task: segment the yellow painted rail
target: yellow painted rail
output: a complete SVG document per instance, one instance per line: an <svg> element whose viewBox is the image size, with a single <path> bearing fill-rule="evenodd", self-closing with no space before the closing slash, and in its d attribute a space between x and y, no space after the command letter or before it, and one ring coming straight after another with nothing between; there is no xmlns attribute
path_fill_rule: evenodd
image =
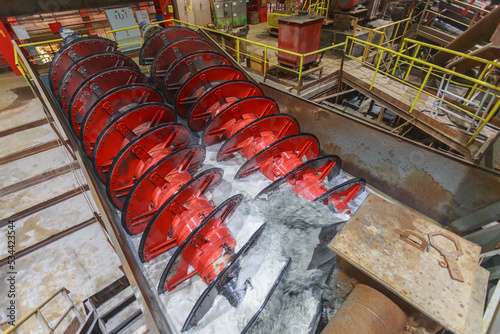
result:
<svg viewBox="0 0 500 334"><path fill-rule="evenodd" d="M500 63L484 59L455 51L450 50L427 43L405 38L399 51L353 37L348 36L345 45L346 57L362 64L374 70L373 78L371 82L370 91L373 87L377 74L382 74L417 90L416 96L409 111L410 114L414 109L421 95L426 94L448 105L450 105L476 120L480 122L470 137L469 143L473 142L481 132L484 127L494 116L500 107L500 87L483 80L487 70L492 67L500 69ZM470 84L465 86L472 88L467 94L467 99L471 98L475 91L480 91L484 94L489 94L491 99L498 99L485 116L480 116L478 112L474 113L464 107L438 96L429 91L432 87L428 85L428 81L431 75L441 79L445 74L455 79L455 83L459 78ZM485 67L478 79L431 63L419 57L418 51L425 48L431 50L435 50L448 52L458 57L464 57L476 61ZM364 48L371 48L373 54L364 55L360 58L352 55L353 45L358 45ZM423 79L410 80L410 73L413 68L418 69L424 74ZM409 50L404 47L411 44L416 46L411 55L403 52ZM399 78L395 73L398 68L401 72ZM349 44L350 50L346 51Z"/></svg>

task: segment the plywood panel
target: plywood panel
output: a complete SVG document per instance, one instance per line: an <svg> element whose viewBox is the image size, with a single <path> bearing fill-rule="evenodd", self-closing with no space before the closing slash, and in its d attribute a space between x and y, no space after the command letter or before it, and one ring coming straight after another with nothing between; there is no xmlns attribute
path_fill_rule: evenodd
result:
<svg viewBox="0 0 500 334"><path fill-rule="evenodd" d="M412 210L389 202L377 196L370 196L365 203L350 220L342 231L332 242L331 247L340 256L391 291L438 323L455 332L464 333L466 317L469 309L480 251L480 247L426 220L419 214ZM402 240L400 236L406 231L410 231L427 240L430 232L440 232L458 243L463 253L457 260L458 267L463 277L463 282L452 279L447 269L440 265L444 258L430 245L423 251Z"/></svg>

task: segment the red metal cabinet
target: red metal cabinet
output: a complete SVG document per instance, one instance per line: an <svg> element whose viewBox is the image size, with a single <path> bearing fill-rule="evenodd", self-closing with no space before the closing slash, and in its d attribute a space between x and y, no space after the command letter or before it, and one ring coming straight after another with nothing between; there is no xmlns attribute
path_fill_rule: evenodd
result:
<svg viewBox="0 0 500 334"><path fill-rule="evenodd" d="M320 42L322 23L325 17L319 16L313 17L309 15L294 15L292 16L284 17L279 19L279 27L278 48L287 50L302 54L312 52L318 50ZM280 64L296 67L300 66L300 57L280 51L278 53L278 60ZM317 59L317 53L304 58L303 65L313 62Z"/></svg>

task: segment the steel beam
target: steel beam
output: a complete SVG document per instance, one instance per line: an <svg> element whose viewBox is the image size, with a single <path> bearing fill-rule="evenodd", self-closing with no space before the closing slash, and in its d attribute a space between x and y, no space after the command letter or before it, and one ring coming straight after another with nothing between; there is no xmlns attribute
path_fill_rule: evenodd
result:
<svg viewBox="0 0 500 334"><path fill-rule="evenodd" d="M445 46L447 49L461 52L465 52L478 43L482 41L490 38L497 27L500 23L500 6L498 6L487 15L476 23L471 26L464 32L450 43ZM449 60L455 57L454 54L442 51L438 51L428 62L441 66L444 66Z"/></svg>

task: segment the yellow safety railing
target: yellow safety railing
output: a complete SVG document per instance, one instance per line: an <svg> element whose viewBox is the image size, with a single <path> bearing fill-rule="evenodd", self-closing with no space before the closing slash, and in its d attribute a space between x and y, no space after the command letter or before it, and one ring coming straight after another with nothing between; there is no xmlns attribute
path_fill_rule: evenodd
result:
<svg viewBox="0 0 500 334"><path fill-rule="evenodd" d="M278 23L279 18L289 16L293 14L291 14L277 13L273 12L267 14L267 27L268 31L271 29L278 29L279 27L279 21Z"/></svg>
<svg viewBox="0 0 500 334"><path fill-rule="evenodd" d="M21 48L25 48L31 46L41 46L49 44L49 45L55 43L62 43L63 39L61 37L60 39L56 39L43 41L30 43L19 44L17 45ZM34 55L30 55L28 56L30 61L35 61L43 59L50 58L50 61L53 57L53 53L45 53L47 54L42 54L41 57L35 58L35 56ZM83 35L83 37L87 37L87 35Z"/></svg>
<svg viewBox="0 0 500 334"><path fill-rule="evenodd" d="M449 16L445 15L442 11L437 11L432 7L433 0L427 0L425 7L422 13L421 19L419 23L419 26L424 22L428 21L432 16L437 16L444 19L454 22L462 26L466 29L479 20L481 15L489 14L489 11L462 1L458 0L450 0L449 2L450 6L453 3L460 5L467 14L470 10L473 14L473 16L468 24Z"/></svg>
<svg viewBox="0 0 500 334"><path fill-rule="evenodd" d="M419 17L423 12L418 13L417 15L413 16L414 11L416 7L413 7L410 12L408 18L393 22L387 24L376 28L368 28L357 24L354 26L353 37L356 37L359 33L364 31L369 33L368 34L366 41L387 48L392 49L399 44L406 34L411 23ZM366 44L363 54L363 62L370 52L370 47ZM352 52L352 44L349 51Z"/></svg>
<svg viewBox="0 0 500 334"><path fill-rule="evenodd" d="M313 5L313 0L311 0L310 4L308 8L308 12L310 15L314 15L314 14L327 17L328 13L330 0L317 0Z"/></svg>
<svg viewBox="0 0 500 334"><path fill-rule="evenodd" d="M479 123L470 138L469 143L473 142L481 132L486 124L492 119L500 107L500 87L485 81L486 72L491 71L491 67L500 68L500 63L469 55L430 44L405 38L399 51L348 36L345 43L346 57L356 61L374 70L369 90L373 88L377 74L382 74L417 90L416 95L410 108L409 113L414 110L421 95L426 94L467 115ZM460 84L465 90L463 94L466 99L470 99L476 91L481 91L493 101L497 100L487 113L480 115L478 111L472 112L462 104L437 96L431 92L437 88L429 84L429 78L433 76L442 80L445 74L454 79L452 83L457 83L457 79L466 82ZM452 53L454 56L467 58L475 61L485 68L477 79L466 75L431 63L419 57L419 51L425 48ZM378 56L369 61L370 56L360 59L347 50L347 46L353 44L372 48ZM410 76L412 69L420 70L421 76ZM411 55L406 53L408 44L413 44Z"/></svg>
<svg viewBox="0 0 500 334"><path fill-rule="evenodd" d="M281 69L287 72L296 74L298 83L297 88L299 92L301 87L304 76L321 69L333 63L340 63L341 59L336 59L328 62L324 62L321 66L318 66L313 69L305 70L303 68L305 58L315 54L320 54L327 51L343 47L343 43L331 46L312 52L306 54L302 54L261 43L236 36L213 29L204 27L174 19L152 22L155 24L168 23L172 23L202 30L209 33L217 34L235 42L235 47L233 48L227 45L224 45L226 51L231 51L234 55L235 60L239 63L242 58L242 54L241 47L243 43L250 45L258 46L263 49L263 58L259 58L245 53L244 56L250 59L263 62L263 75L265 79L269 65ZM297 68L292 68L286 67L278 63L278 61L274 62L270 60L270 51L282 52L299 58L299 64ZM132 26L130 27L107 31L108 39L112 33L137 28L139 26ZM122 44L118 42L118 47L127 45L136 44L142 45L142 41L138 42Z"/></svg>

